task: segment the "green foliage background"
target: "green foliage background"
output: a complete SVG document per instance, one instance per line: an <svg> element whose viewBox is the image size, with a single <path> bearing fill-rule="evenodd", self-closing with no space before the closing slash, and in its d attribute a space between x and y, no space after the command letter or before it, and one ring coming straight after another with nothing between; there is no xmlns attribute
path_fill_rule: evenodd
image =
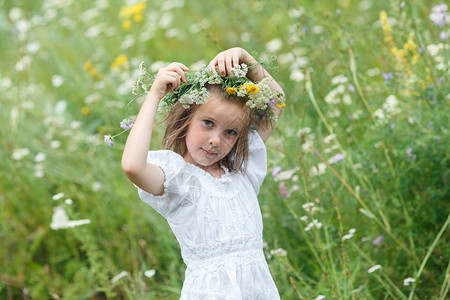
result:
<svg viewBox="0 0 450 300"><path fill-rule="evenodd" d="M138 65L142 61L155 70L174 60L193 66L208 62L220 51L236 45L258 53L261 59L274 54L278 58L271 72L286 92L287 104L276 129L268 142L269 172L260 193L268 261L282 299L316 299L320 294L329 299L445 299L450 286L449 200L448 189L449 161L448 107L449 101L449 39L439 40L440 32L449 32L449 23L438 28L428 16L438 1L293 1L242 0L238 1L146 1L141 20L130 17L131 26L127 30L120 9L138 2L114 1L48 1L2 0L0 4L0 114L3 124L0 128L0 299L178 299L185 271L176 241L164 219L138 199L135 189L122 172L119 162L126 135L118 136L112 149L103 143L103 135L119 133L118 121L139 111L139 101L126 108ZM63 207L71 220L89 219L92 223L67 229L54 230L50 227L55 207ZM387 40L388 30L380 21L380 11L387 12L394 47L406 50L402 57ZM163 126L159 126L152 141L152 148L159 148ZM308 213L303 206L311 201L319 211ZM307 230L312 220L318 220L322 226ZM283 171L274 177L270 173L278 165ZM356 231L350 239L342 239L353 227ZM383 267L369 274L368 269L379 264ZM155 276L144 276L147 270L156 270ZM412 31L412 47L405 47ZM417 280L404 286L407 277ZM121 272L125 277L111 280Z"/></svg>

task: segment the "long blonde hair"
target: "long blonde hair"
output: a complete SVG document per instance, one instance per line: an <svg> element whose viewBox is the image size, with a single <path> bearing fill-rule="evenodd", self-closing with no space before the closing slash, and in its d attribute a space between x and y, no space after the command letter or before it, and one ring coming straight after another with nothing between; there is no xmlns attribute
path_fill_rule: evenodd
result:
<svg viewBox="0 0 450 300"><path fill-rule="evenodd" d="M227 94L220 85L205 84L205 86L211 95L219 96L221 101L227 101L241 105L245 113L242 121L243 125L241 130L239 130L237 141L231 150L221 161L222 165L231 171L240 172L244 172L247 164L249 152L248 137L248 133L252 124L252 113L250 108L246 106L247 99L243 97L229 96ZM166 129L163 138L163 144L166 149L170 149L184 157L188 152L185 139L189 125L200 105L196 104L192 104L189 108L184 108L181 103L177 103L172 107L172 111L168 114L164 120L166 123Z"/></svg>

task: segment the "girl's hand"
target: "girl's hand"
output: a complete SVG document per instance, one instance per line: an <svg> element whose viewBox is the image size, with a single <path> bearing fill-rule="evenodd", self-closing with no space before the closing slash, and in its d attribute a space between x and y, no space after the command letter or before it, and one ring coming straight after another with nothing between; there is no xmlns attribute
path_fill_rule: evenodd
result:
<svg viewBox="0 0 450 300"><path fill-rule="evenodd" d="M235 47L224 51L216 55L209 64L209 65L213 72L218 72L222 76L229 75L227 76L232 76L232 68L237 65L243 63L250 65L256 63L256 60L245 50L239 47Z"/></svg>
<svg viewBox="0 0 450 300"><path fill-rule="evenodd" d="M154 80L153 84L149 93L150 93L161 99L168 93L175 90L180 86L181 82L186 82L185 72L190 70L182 63L173 62L167 66L159 70Z"/></svg>

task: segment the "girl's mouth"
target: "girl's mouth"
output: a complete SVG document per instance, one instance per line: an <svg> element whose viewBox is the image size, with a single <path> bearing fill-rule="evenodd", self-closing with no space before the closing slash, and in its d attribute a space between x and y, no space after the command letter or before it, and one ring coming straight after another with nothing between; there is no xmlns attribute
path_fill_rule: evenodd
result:
<svg viewBox="0 0 450 300"><path fill-rule="evenodd" d="M200 149L208 156L213 156L217 154L217 153L209 151L203 148Z"/></svg>

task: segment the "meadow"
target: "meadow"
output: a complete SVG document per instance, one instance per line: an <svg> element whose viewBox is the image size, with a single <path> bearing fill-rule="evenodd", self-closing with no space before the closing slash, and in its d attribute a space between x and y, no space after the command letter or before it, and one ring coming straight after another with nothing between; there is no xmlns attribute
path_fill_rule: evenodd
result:
<svg viewBox="0 0 450 300"><path fill-rule="evenodd" d="M286 105L276 128L266 144L268 151L268 173L259 195L264 224L265 254L282 299L447 299L450 286L449 118L450 26L449 8L442 1L428 0L402 1L396 0L278 1L256 0L225 1L177 0L158 1L56 0L0 0L0 116L4 123L0 128L0 299L179 299L185 269L178 245L165 220L139 199L135 188L122 172L120 160L127 133L116 136L112 147L104 142L104 135L113 136L121 132L119 121L137 114L142 96L129 105L133 97L131 90L142 60L153 73L174 60L196 69L209 62L219 51L236 46L243 47L264 63L286 92ZM164 127L161 123L155 130L151 148L160 149Z"/></svg>

